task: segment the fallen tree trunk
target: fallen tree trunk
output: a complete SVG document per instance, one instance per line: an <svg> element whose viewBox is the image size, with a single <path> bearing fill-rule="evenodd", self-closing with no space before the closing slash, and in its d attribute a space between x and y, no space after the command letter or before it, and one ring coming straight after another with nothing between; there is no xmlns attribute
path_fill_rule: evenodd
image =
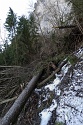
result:
<svg viewBox="0 0 83 125"><path fill-rule="evenodd" d="M82 34L83 36L83 29L78 20L74 17L76 22L77 26Z"/></svg>
<svg viewBox="0 0 83 125"><path fill-rule="evenodd" d="M0 123L0 125L10 125L11 123L11 125L15 122L16 122L17 119L19 114L20 114L21 111L28 98L29 98L32 92L35 88L37 86L36 82L37 83L42 74L42 70L38 75L33 77L26 87L19 96L16 100L12 106L2 119Z"/></svg>
<svg viewBox="0 0 83 125"><path fill-rule="evenodd" d="M16 96L10 99L8 99L1 101L0 100L0 105L5 104L3 103L7 103L16 99L18 97Z"/></svg>
<svg viewBox="0 0 83 125"><path fill-rule="evenodd" d="M4 66L0 65L0 68L21 68L21 66Z"/></svg>
<svg viewBox="0 0 83 125"><path fill-rule="evenodd" d="M68 25L64 26L54 26L54 28L64 29L65 28L73 28L77 26L75 25Z"/></svg>
<svg viewBox="0 0 83 125"><path fill-rule="evenodd" d="M38 87L36 88L40 88L45 85L45 83L49 81L54 75L60 71L62 67L66 64L68 60L67 59L63 61L53 73L48 77L36 86Z"/></svg>

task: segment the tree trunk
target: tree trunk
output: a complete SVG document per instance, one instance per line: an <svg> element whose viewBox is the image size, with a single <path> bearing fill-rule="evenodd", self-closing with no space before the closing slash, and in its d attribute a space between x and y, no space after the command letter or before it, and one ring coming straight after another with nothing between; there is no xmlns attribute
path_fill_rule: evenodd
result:
<svg viewBox="0 0 83 125"><path fill-rule="evenodd" d="M63 26L54 26L54 28L64 29L65 28L73 28L77 26L75 25L67 25Z"/></svg>
<svg viewBox="0 0 83 125"><path fill-rule="evenodd" d="M40 88L45 85L45 83L49 81L54 75L60 71L62 67L66 64L68 60L67 59L63 61L53 73L48 77L41 82L37 85L37 88Z"/></svg>
<svg viewBox="0 0 83 125"><path fill-rule="evenodd" d="M15 122L16 122L17 119L19 114L20 114L21 111L28 98L29 98L32 92L35 88L37 86L37 82L41 76L42 74L42 70L38 75L33 77L26 87L19 96L16 100L12 106L2 119L0 123L0 125L11 125Z"/></svg>

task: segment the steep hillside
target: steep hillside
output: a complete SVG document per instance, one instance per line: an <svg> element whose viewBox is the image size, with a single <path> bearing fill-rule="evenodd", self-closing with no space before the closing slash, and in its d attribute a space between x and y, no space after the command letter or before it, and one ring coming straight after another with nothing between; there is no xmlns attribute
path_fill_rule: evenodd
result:
<svg viewBox="0 0 83 125"><path fill-rule="evenodd" d="M68 20L67 18L68 18L71 8L72 7L67 5L67 2L64 1L66 0L50 0L52 1L46 0L38 0L36 4L35 5L35 9L34 13L36 18L36 22L37 22L39 26L40 32L41 34L41 29L44 34L46 33L47 34L53 30L54 30L54 26L55 28L56 26L64 24L64 22Z"/></svg>
<svg viewBox="0 0 83 125"><path fill-rule="evenodd" d="M10 9L6 21L5 25L9 32L9 37L4 43L4 49L0 53L0 125L32 125L82 125L83 123L83 83L83 25L83 20L79 16L75 15L74 10L71 11L71 4L68 4L63 0L38 0L35 6L35 11L30 14L29 18L23 16L18 18L11 8ZM13 26L13 32L11 25L14 20L14 17L16 22ZM11 42L10 46L8 43L9 39ZM68 1L71 3L71 0L66 0ZM74 6L72 2L72 8ZM13 11L13 16L11 15ZM13 106L13 111L12 109Z"/></svg>
<svg viewBox="0 0 83 125"><path fill-rule="evenodd" d="M35 125L70 125L74 124L79 125L77 124L82 125L83 123L82 117L83 113L82 114L83 106L83 98L82 100L83 94L83 90L82 92L83 84L82 86L83 80L83 48L80 48L79 50L72 54L72 55L76 55L78 58L79 59L72 64L74 65L70 65L73 60L68 61L61 69L54 77L54 80L52 79L48 82L42 87L40 89L36 88L35 90L27 101L19 116L15 125L24 125L28 124ZM1 111L1 116L2 118L11 106L13 103L11 99L9 102L8 102L2 101L4 102L0 105ZM23 86L25 85L20 84L19 89L21 91L23 90ZM13 92L12 94L14 94ZM5 104L6 102L6 106ZM18 92L19 94L19 91ZM17 95L17 92L16 93ZM4 107L5 106L7 107Z"/></svg>
<svg viewBox="0 0 83 125"><path fill-rule="evenodd" d="M56 79L50 84L46 86L45 87L43 91L43 100L41 101L39 101L39 107L43 107L42 106L45 102L44 108L40 114L39 114L41 118L41 122L40 125L59 125L57 124L64 125L82 125L83 123L83 112L82 114L83 108L83 90L82 92L83 84L82 86L83 80L83 48L82 48L78 51L74 53L79 57L79 61L74 65L76 66L71 66L69 62L64 66L62 67L62 71L58 74L56 74Z"/></svg>

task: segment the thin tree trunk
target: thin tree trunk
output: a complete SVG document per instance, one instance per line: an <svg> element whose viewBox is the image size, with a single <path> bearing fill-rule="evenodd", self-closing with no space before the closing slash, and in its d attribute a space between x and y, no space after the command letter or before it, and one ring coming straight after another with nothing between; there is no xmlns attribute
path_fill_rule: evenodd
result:
<svg viewBox="0 0 83 125"><path fill-rule="evenodd" d="M54 26L54 28L64 29L67 28L73 28L77 26L75 25L67 25L63 26Z"/></svg>

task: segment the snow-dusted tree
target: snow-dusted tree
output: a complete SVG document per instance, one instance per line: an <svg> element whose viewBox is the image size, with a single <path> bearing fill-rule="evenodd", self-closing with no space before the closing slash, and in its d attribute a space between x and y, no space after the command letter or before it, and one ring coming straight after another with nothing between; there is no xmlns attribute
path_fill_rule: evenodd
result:
<svg viewBox="0 0 83 125"><path fill-rule="evenodd" d="M53 30L53 28L59 25L66 25L70 23L69 18L70 18L69 13L70 15L71 6L72 5L68 6L67 2L66 2L63 0L50 0L52 1L46 0L47 1L43 0L39 0L35 8L35 12L34 12L36 16L37 22L39 22L41 28L44 33L47 33Z"/></svg>

